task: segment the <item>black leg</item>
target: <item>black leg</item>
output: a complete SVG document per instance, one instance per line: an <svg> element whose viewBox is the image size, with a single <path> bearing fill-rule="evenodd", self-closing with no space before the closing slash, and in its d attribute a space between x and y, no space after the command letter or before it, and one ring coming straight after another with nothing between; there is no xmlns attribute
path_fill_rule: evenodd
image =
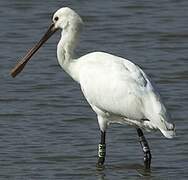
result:
<svg viewBox="0 0 188 180"><path fill-rule="evenodd" d="M144 163L145 169L150 169L151 161L152 156L151 155L148 143L147 144L146 138L145 138L143 133L141 129L139 128L138 127L137 131L139 138L140 143L144 153Z"/></svg>
<svg viewBox="0 0 188 180"><path fill-rule="evenodd" d="M97 167L102 167L104 163L105 160L106 150L105 138L106 132L101 131L101 141L98 146L98 158Z"/></svg>

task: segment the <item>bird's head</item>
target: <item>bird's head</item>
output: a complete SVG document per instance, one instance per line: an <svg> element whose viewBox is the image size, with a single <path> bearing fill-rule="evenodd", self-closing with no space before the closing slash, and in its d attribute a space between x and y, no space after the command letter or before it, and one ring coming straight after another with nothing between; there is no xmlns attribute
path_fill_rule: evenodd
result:
<svg viewBox="0 0 188 180"><path fill-rule="evenodd" d="M27 63L31 58L44 43L59 29L61 29L66 32L67 31L79 31L82 26L83 22L81 18L76 12L71 9L67 7L63 7L55 12L52 19L52 22L47 31L41 39L34 47L30 49L24 57L18 63L11 71L12 78L13 77L14 77L21 72Z"/></svg>
<svg viewBox="0 0 188 180"><path fill-rule="evenodd" d="M59 28L64 30L65 32L67 29L76 28L80 28L82 26L83 22L81 18L76 12L71 9L67 7L64 7L60 9L55 12L52 19L55 29L59 29Z"/></svg>

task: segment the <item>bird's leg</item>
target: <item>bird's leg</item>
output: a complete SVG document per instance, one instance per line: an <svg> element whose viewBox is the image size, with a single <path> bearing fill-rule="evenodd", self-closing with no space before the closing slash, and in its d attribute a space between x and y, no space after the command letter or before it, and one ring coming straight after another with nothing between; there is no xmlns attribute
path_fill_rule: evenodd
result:
<svg viewBox="0 0 188 180"><path fill-rule="evenodd" d="M102 167L104 163L105 160L106 150L105 138L106 132L101 131L101 140L98 146L98 158L97 167Z"/></svg>
<svg viewBox="0 0 188 180"><path fill-rule="evenodd" d="M139 138L140 143L144 153L144 163L145 169L150 169L151 160L152 156L151 157L150 149L145 137L144 136L144 135L141 129L139 128L138 127L137 131Z"/></svg>

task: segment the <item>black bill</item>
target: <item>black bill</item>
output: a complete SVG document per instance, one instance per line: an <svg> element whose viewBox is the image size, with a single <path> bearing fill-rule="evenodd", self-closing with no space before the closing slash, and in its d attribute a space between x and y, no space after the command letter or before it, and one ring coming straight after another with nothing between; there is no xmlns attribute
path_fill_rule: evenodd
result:
<svg viewBox="0 0 188 180"><path fill-rule="evenodd" d="M11 71L11 75L12 77L16 77L18 73L19 74L21 72L27 63L31 58L44 43L57 31L57 27L56 29L54 23L52 23L45 34L37 44L27 52L27 53L18 63Z"/></svg>

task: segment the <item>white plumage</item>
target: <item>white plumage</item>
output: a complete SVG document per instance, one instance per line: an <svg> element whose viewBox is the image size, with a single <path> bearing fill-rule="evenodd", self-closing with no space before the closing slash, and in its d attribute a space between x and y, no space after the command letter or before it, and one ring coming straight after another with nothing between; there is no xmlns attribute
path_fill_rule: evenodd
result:
<svg viewBox="0 0 188 180"><path fill-rule="evenodd" d="M170 138L174 137L174 125L169 122L169 117L159 95L152 86L151 82L147 76L138 66L127 60L104 52L92 52L77 59L73 59L74 55L74 49L79 38L79 36L83 22L79 15L69 8L60 8L54 15L53 20L56 28L60 28L63 29L61 38L58 44L57 51L57 55L59 63L66 72L76 81L80 84L82 92L90 105L97 115L99 124L101 130L105 131L107 127L110 123L127 123L134 126L143 128L147 130L154 129L159 129L165 137Z"/></svg>
<svg viewBox="0 0 188 180"><path fill-rule="evenodd" d="M79 15L69 8L65 7L60 9L54 14L52 23L45 34L37 44L27 52L27 53L22 59L11 71L11 75L14 77L22 71L26 64L37 51L58 29L62 29L62 35L57 47L57 55L59 63L64 70L76 81L80 84L82 92L90 105L97 115L99 125L101 132L101 139L98 148L98 158L97 167L101 168L104 165L106 152L106 146L105 139L107 126L111 123L117 123L126 124L126 123L135 127L137 131L144 156L144 166L145 170L150 170L152 156L150 150L148 143L141 129L151 130L154 129L159 129L165 137L172 138L175 134L175 126L169 122L169 116L164 105L163 104L159 95L153 87L147 75L135 64L123 58L119 57L103 52L96 52L90 53L77 59L74 59L74 50L76 46L83 23Z"/></svg>

